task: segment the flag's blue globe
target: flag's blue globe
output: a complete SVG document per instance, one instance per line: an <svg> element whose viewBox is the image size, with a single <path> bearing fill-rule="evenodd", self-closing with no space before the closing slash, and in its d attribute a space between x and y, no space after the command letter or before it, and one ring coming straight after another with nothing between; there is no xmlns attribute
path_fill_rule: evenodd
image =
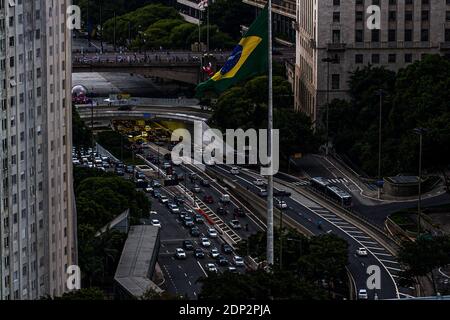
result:
<svg viewBox="0 0 450 320"><path fill-rule="evenodd" d="M222 75L224 75L230 71L236 65L240 59L242 54L243 48L241 45L237 45L233 50L233 51L230 56L227 60L225 64L221 69L220 71Z"/></svg>

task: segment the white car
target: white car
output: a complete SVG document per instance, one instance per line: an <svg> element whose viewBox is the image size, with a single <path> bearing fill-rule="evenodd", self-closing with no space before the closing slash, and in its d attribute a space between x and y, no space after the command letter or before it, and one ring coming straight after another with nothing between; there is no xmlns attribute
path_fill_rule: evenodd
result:
<svg viewBox="0 0 450 320"><path fill-rule="evenodd" d="M217 238L218 236L218 235L217 231L213 228L209 228L208 231L208 233L209 237L213 238Z"/></svg>
<svg viewBox="0 0 450 320"><path fill-rule="evenodd" d="M161 229L161 224L159 220L157 219L152 219L151 221L151 225L153 226L160 227Z"/></svg>
<svg viewBox="0 0 450 320"><path fill-rule="evenodd" d="M177 248L175 254L176 258L180 259L184 259L186 258L186 254L184 250L181 248Z"/></svg>
<svg viewBox="0 0 450 320"><path fill-rule="evenodd" d="M365 289L360 289L358 292L358 299L363 300L367 300L368 298L367 290Z"/></svg>
<svg viewBox="0 0 450 320"><path fill-rule="evenodd" d="M230 171L230 173L235 175L239 174L239 169L236 167L232 167Z"/></svg>
<svg viewBox="0 0 450 320"><path fill-rule="evenodd" d="M230 226L234 229L241 229L241 225L239 221L240 220L231 220L230 222Z"/></svg>
<svg viewBox="0 0 450 320"><path fill-rule="evenodd" d="M207 263L205 266L207 271L210 272L218 272L218 270L215 264L213 263Z"/></svg>
<svg viewBox="0 0 450 320"><path fill-rule="evenodd" d="M210 253L211 257L215 259L216 258L220 255L220 253L218 249L217 248L213 248Z"/></svg>
<svg viewBox="0 0 450 320"><path fill-rule="evenodd" d="M285 201L277 199L275 199L275 206L279 209L283 209L287 208L287 205Z"/></svg>
<svg viewBox="0 0 450 320"><path fill-rule="evenodd" d="M263 186L265 183L266 182L262 179L256 179L253 183L258 186Z"/></svg>
<svg viewBox="0 0 450 320"><path fill-rule="evenodd" d="M148 214L152 215L156 215L157 213L157 211L152 210L148 212L150 213Z"/></svg>
<svg viewBox="0 0 450 320"><path fill-rule="evenodd" d="M368 255L367 250L366 248L362 247L361 247L356 250L356 254L359 256L366 256Z"/></svg>
<svg viewBox="0 0 450 320"><path fill-rule="evenodd" d="M153 188L151 187L147 187L143 190L147 193L151 193L153 190Z"/></svg>
<svg viewBox="0 0 450 320"><path fill-rule="evenodd" d="M178 213L180 212L178 211L180 211L178 206L177 205L172 203L173 204L169 204L168 208L170 212L175 214Z"/></svg>
<svg viewBox="0 0 450 320"><path fill-rule="evenodd" d="M168 202L169 200L167 196L163 195L161 195L159 199L160 202L164 204Z"/></svg>
<svg viewBox="0 0 450 320"><path fill-rule="evenodd" d="M234 264L238 267L243 267L244 265L244 261L242 257L238 256L234 256L233 259Z"/></svg>
<svg viewBox="0 0 450 320"><path fill-rule="evenodd" d="M211 243L209 239L204 237L200 240L202 246L205 247L210 247L211 245Z"/></svg>

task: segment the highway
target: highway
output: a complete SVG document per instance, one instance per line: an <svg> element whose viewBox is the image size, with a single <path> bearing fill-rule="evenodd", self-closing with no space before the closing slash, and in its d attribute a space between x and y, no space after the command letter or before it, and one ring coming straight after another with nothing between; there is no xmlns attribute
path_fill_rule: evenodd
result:
<svg viewBox="0 0 450 320"><path fill-rule="evenodd" d="M292 196L284 199L289 207L282 212L296 221L314 234L320 234L326 232L331 232L346 240L349 245L349 269L353 277L356 284L356 289L366 288L366 281L368 277L366 270L369 265L376 265L380 267L381 275L381 290L375 290L379 299L387 299L405 296L409 296L411 292L410 288L399 288L396 282L400 271L400 267L395 258L377 239L367 232L341 215L339 215L322 204L306 197L299 193L292 184L292 188L287 187L279 183L275 183L275 189L291 192ZM253 182L256 178L265 179L258 174L244 169L237 175L230 174L230 167L226 165L214 165L211 169L229 177L230 180L247 188L253 192L256 196L260 187L256 186ZM368 257L358 257L355 252L358 247L366 247L369 253ZM375 295L374 291L368 290L369 298L373 299ZM322 228L318 228L317 223L321 220Z"/></svg>

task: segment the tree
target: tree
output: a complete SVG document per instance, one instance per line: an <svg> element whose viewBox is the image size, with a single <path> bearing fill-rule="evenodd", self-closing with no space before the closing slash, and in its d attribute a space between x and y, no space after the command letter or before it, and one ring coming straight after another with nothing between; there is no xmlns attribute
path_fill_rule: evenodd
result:
<svg viewBox="0 0 450 320"><path fill-rule="evenodd" d="M245 4L240 0L216 0L210 4L209 11L210 17L210 21L214 21L214 22L219 28L221 30L231 36L236 41L241 35L241 25L250 25L255 17L251 7Z"/></svg>
<svg viewBox="0 0 450 320"><path fill-rule="evenodd" d="M433 237L428 235L424 235L417 238L415 242L409 241L403 243L398 254L398 260L406 269L402 274L403 281L408 284L414 281L414 277L427 277L432 282L435 293L436 291L436 285L434 277L433 270L440 267L447 267L450 263L450 236L441 236Z"/></svg>
<svg viewBox="0 0 450 320"><path fill-rule="evenodd" d="M94 287L90 287L92 288L83 288L79 290L72 291L64 293L61 297L55 297L54 300L106 300L104 293L101 289Z"/></svg>
<svg viewBox="0 0 450 320"><path fill-rule="evenodd" d="M74 106L72 106L72 128L73 146L78 149L83 149L88 148L92 146L92 131L88 128L80 117Z"/></svg>

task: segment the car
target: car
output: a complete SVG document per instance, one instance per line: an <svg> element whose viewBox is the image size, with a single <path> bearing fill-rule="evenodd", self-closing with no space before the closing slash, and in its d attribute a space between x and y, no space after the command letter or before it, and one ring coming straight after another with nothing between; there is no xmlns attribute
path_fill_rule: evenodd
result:
<svg viewBox="0 0 450 320"><path fill-rule="evenodd" d="M232 252L232 248L229 244L223 243L222 246L222 252L226 254L231 254Z"/></svg>
<svg viewBox="0 0 450 320"><path fill-rule="evenodd" d="M200 241L202 246L205 247L210 247L211 245L211 243L209 239L205 237L202 237Z"/></svg>
<svg viewBox="0 0 450 320"><path fill-rule="evenodd" d="M230 171L230 173L235 175L239 174L239 170L238 167L232 167Z"/></svg>
<svg viewBox="0 0 450 320"><path fill-rule="evenodd" d="M361 247L357 249L356 252L357 255L363 257L361 256L366 256L368 255L367 250L366 248L362 247Z"/></svg>
<svg viewBox="0 0 450 320"><path fill-rule="evenodd" d="M105 168L110 168L110 164L107 162L102 162L102 167Z"/></svg>
<svg viewBox="0 0 450 320"><path fill-rule="evenodd" d="M221 266L227 266L229 265L229 261L222 255L218 255L220 256L218 258L217 256L218 264Z"/></svg>
<svg viewBox="0 0 450 320"><path fill-rule="evenodd" d="M359 289L358 294L358 299L363 300L367 300L368 298L367 290L365 289Z"/></svg>
<svg viewBox="0 0 450 320"><path fill-rule="evenodd" d="M287 208L287 205L285 201L283 200L277 199L279 198L274 198L275 206L279 209L283 209Z"/></svg>
<svg viewBox="0 0 450 320"><path fill-rule="evenodd" d="M159 220L157 219L152 219L151 221L151 225L153 226L160 227L161 229L161 224Z"/></svg>
<svg viewBox="0 0 450 320"><path fill-rule="evenodd" d="M206 187L210 186L210 183L208 179L202 179L200 183L203 187Z"/></svg>
<svg viewBox="0 0 450 320"><path fill-rule="evenodd" d="M218 214L225 215L229 213L230 212L226 209L222 207L218 207L217 212Z"/></svg>
<svg viewBox="0 0 450 320"><path fill-rule="evenodd" d="M164 162L162 166L164 168L162 169L167 169L171 167L171 164L168 162Z"/></svg>
<svg viewBox="0 0 450 320"><path fill-rule="evenodd" d="M208 204L210 204L214 203L214 200L212 196L210 195L206 195L203 197L203 201Z"/></svg>
<svg viewBox="0 0 450 320"><path fill-rule="evenodd" d="M193 191L196 193L200 193L201 191L201 189L199 185L195 184L193 188Z"/></svg>
<svg viewBox="0 0 450 320"><path fill-rule="evenodd" d="M266 182L262 179L256 179L253 183L258 186L263 186L265 183Z"/></svg>
<svg viewBox="0 0 450 320"><path fill-rule="evenodd" d="M258 192L258 196L265 198L268 196L267 190L265 189L260 189Z"/></svg>
<svg viewBox="0 0 450 320"><path fill-rule="evenodd" d="M186 250L194 250L194 246L191 240L184 240L183 243L183 248Z"/></svg>
<svg viewBox="0 0 450 320"><path fill-rule="evenodd" d="M218 249L216 248L212 248L210 251L210 256L215 259L219 257L220 253Z"/></svg>
<svg viewBox="0 0 450 320"><path fill-rule="evenodd" d="M189 175L189 179L192 181L196 180L198 177L196 173L190 173Z"/></svg>
<svg viewBox="0 0 450 320"><path fill-rule="evenodd" d="M199 223L204 223L204 220L203 216L199 214L195 214L193 218L193 219L195 222L201 224Z"/></svg>
<svg viewBox="0 0 450 320"><path fill-rule="evenodd" d="M119 176L124 176L125 172L121 169L120 168L116 168L115 171L115 173Z"/></svg>
<svg viewBox="0 0 450 320"><path fill-rule="evenodd" d="M230 196L227 194L223 194L222 196L221 194L220 202L224 203L225 204L230 202L231 200L230 201Z"/></svg>
<svg viewBox="0 0 450 320"><path fill-rule="evenodd" d="M236 267L232 266L228 266L227 270L226 271L233 273L238 273L238 271Z"/></svg>
<svg viewBox="0 0 450 320"><path fill-rule="evenodd" d="M185 200L185 198L184 197L180 195L176 195L174 198L174 202L178 205L180 206L180 205L184 204Z"/></svg>
<svg viewBox="0 0 450 320"><path fill-rule="evenodd" d="M180 211L179 207L174 203L169 203L168 206L169 211L174 214L179 213Z"/></svg>
<svg viewBox="0 0 450 320"><path fill-rule="evenodd" d="M135 173L136 180L137 179L145 179L145 174L142 172L139 171Z"/></svg>
<svg viewBox="0 0 450 320"><path fill-rule="evenodd" d="M239 208L235 208L234 211L235 215L239 216L240 217L245 217L246 215L246 214L243 208L241 207L237 207Z"/></svg>
<svg viewBox="0 0 450 320"><path fill-rule="evenodd" d="M207 232L208 232L209 237L213 238L217 238L218 237L218 233L217 233L216 229L212 228L209 228Z"/></svg>
<svg viewBox="0 0 450 320"><path fill-rule="evenodd" d="M149 215L156 215L157 213L157 211L151 210L150 212L149 210Z"/></svg>
<svg viewBox="0 0 450 320"><path fill-rule="evenodd" d="M235 219L233 220L231 220L229 224L230 224L230 226L234 229L241 229L242 227L239 221Z"/></svg>
<svg viewBox="0 0 450 320"><path fill-rule="evenodd" d="M181 248L177 248L175 252L175 257L178 259L184 259L186 258L186 254L184 250Z"/></svg>
<svg viewBox="0 0 450 320"><path fill-rule="evenodd" d="M151 182L151 186L155 188L157 188L161 187L161 182L160 184L159 180L153 179Z"/></svg>
<svg viewBox="0 0 450 320"><path fill-rule="evenodd" d="M197 226L193 226L190 230L190 235L194 237L199 237L201 233L199 228Z"/></svg>
<svg viewBox="0 0 450 320"><path fill-rule="evenodd" d="M184 226L189 228L194 227L194 223L192 219L193 218L188 217L187 219L186 216L185 216L183 224L184 224Z"/></svg>
<svg viewBox="0 0 450 320"><path fill-rule="evenodd" d="M147 187L143 190L147 193L149 193L153 192L154 189L151 187Z"/></svg>
<svg viewBox="0 0 450 320"><path fill-rule="evenodd" d="M235 255L233 258L233 262L236 267L243 267L245 265L244 262L243 258L239 256Z"/></svg>
<svg viewBox="0 0 450 320"><path fill-rule="evenodd" d="M169 201L168 197L164 195L162 195L159 197L159 201L164 204Z"/></svg>
<svg viewBox="0 0 450 320"><path fill-rule="evenodd" d="M126 171L128 173L133 173L134 171L134 166L130 165L126 166L125 172Z"/></svg>
<svg viewBox="0 0 450 320"><path fill-rule="evenodd" d="M205 266L207 272L216 272L217 274L218 270L215 264L213 263L207 263Z"/></svg>
<svg viewBox="0 0 450 320"><path fill-rule="evenodd" d="M152 192L152 194L155 198L159 198L161 195L160 191L156 189L155 188Z"/></svg>
<svg viewBox="0 0 450 320"><path fill-rule="evenodd" d="M72 161L73 165L76 165L74 166L79 165L82 163L76 158L75 157Z"/></svg>
<svg viewBox="0 0 450 320"><path fill-rule="evenodd" d="M194 254L195 258L200 259L204 258L205 257L205 253L204 252L201 248L198 248L194 250Z"/></svg>

